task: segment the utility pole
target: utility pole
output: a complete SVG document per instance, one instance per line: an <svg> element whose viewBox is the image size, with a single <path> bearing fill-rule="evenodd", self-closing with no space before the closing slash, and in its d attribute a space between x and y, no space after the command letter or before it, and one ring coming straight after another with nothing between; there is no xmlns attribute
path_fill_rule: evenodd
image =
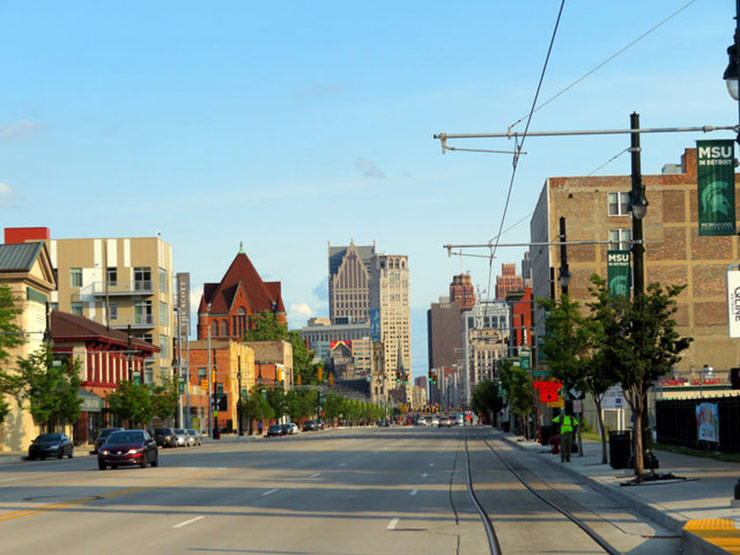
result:
<svg viewBox="0 0 740 555"><path fill-rule="evenodd" d="M560 266L558 278L561 289L561 296L568 294L568 288L571 276L569 270L567 258L566 218L562 215L559 219L559 238L561 243L560 248Z"/></svg>
<svg viewBox="0 0 740 555"><path fill-rule="evenodd" d="M239 436L243 436L243 432L241 424L241 399L242 395L241 386L241 357L242 356L238 355L237 378L237 392L238 396L237 401L237 431Z"/></svg>
<svg viewBox="0 0 740 555"><path fill-rule="evenodd" d="M206 321L207 329L207 355L208 359L207 364L208 374L207 378L208 382L208 419L207 428L209 437L213 437L214 432L212 427L213 417L213 405L212 384L213 380L212 369L213 371L211 356L212 356L211 349L211 326L210 317L211 303L207 303L207 311L208 317Z"/></svg>

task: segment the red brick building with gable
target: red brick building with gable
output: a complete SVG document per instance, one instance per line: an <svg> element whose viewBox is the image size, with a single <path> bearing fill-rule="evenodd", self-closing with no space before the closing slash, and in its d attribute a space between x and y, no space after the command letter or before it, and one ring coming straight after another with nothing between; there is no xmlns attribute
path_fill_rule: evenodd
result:
<svg viewBox="0 0 740 555"><path fill-rule="evenodd" d="M264 282L243 250L239 251L220 283L205 283L198 311L197 336L199 340L207 339L209 326L212 339L241 339L251 327L251 317L260 313L274 313L282 323L287 323L287 317L281 294L281 282Z"/></svg>

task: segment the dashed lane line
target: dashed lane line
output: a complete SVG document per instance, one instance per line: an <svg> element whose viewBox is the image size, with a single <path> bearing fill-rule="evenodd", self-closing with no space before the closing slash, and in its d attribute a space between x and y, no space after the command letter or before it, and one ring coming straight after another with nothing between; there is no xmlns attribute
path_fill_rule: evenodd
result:
<svg viewBox="0 0 740 555"><path fill-rule="evenodd" d="M398 518L393 518L389 523L387 526L387 530L394 530L398 523L400 519Z"/></svg>
<svg viewBox="0 0 740 555"><path fill-rule="evenodd" d="M172 528L176 528L175 529L186 526L187 525L196 522L205 518L204 516L198 516L180 523L172 526Z"/></svg>

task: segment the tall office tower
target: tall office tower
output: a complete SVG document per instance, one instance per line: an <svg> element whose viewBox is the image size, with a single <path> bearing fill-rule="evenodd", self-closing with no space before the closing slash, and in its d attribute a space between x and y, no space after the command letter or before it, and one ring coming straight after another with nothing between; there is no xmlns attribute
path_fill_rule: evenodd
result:
<svg viewBox="0 0 740 555"><path fill-rule="evenodd" d="M529 251L525 251L521 263L521 269L523 282L525 290L528 288L532 289L532 265L531 256Z"/></svg>
<svg viewBox="0 0 740 555"><path fill-rule="evenodd" d="M440 297L439 303L432 303L427 312L427 328L429 368L438 368L444 366L457 366L462 357L461 348L461 331L460 306L455 302L450 302L449 297Z"/></svg>
<svg viewBox="0 0 740 555"><path fill-rule="evenodd" d="M453 275L453 280L450 286L450 302L457 303L463 311L472 309L475 304L476 298L471 276L468 274Z"/></svg>
<svg viewBox="0 0 740 555"><path fill-rule="evenodd" d="M373 256L370 275L370 317L373 342L383 342L386 370L391 373L401 370L411 374L410 310L409 305L409 280L408 257L404 255L387 255L382 254Z"/></svg>
<svg viewBox="0 0 740 555"><path fill-rule="evenodd" d="M149 383L159 380L160 375L171 372L172 342L177 326L173 316L173 275L172 246L158 237L136 238L58 239L48 240L52 263L58 276L58 289L52 296L52 306L62 311L85 317L115 329L127 331L130 327L132 335L160 348L145 369L145 380Z"/></svg>
<svg viewBox="0 0 740 555"><path fill-rule="evenodd" d="M329 277L328 282L330 319L332 324L351 324L369 321L369 299L370 271L373 257L375 253L375 243L371 246L357 246L351 241L349 246L328 246Z"/></svg>
<svg viewBox="0 0 740 555"><path fill-rule="evenodd" d="M524 285L522 276L516 274L516 264L513 263L509 264L502 264L502 275L497 276L496 285L496 300L505 300L508 293L518 291L524 291Z"/></svg>

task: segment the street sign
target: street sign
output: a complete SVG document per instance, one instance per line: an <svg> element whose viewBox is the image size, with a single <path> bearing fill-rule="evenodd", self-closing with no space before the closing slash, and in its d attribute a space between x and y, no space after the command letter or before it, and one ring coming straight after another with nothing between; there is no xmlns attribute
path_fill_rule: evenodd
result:
<svg viewBox="0 0 740 555"><path fill-rule="evenodd" d="M583 402L580 400L574 400L573 403L573 412L579 414L583 412Z"/></svg>
<svg viewBox="0 0 740 555"><path fill-rule="evenodd" d="M565 404L563 399L562 398L555 401L549 402L547 404L548 407L553 408L564 408Z"/></svg>
<svg viewBox="0 0 740 555"><path fill-rule="evenodd" d="M559 396L558 395L558 391L555 389L541 389L540 392L540 401L549 403L557 400Z"/></svg>
<svg viewBox="0 0 740 555"><path fill-rule="evenodd" d="M579 391L574 387L569 390L570 396L574 399L581 399L583 395L583 392Z"/></svg>
<svg viewBox="0 0 740 555"><path fill-rule="evenodd" d="M544 380L540 381L534 381L533 384L535 389L545 390L554 389L559 389L562 387L562 383L557 380Z"/></svg>
<svg viewBox="0 0 740 555"><path fill-rule="evenodd" d="M185 383L181 381L178 384L179 395L180 394L184 394L185 392Z"/></svg>
<svg viewBox="0 0 740 555"><path fill-rule="evenodd" d="M532 370L532 375L537 376L549 376L549 371L543 370L534 370L533 372Z"/></svg>

